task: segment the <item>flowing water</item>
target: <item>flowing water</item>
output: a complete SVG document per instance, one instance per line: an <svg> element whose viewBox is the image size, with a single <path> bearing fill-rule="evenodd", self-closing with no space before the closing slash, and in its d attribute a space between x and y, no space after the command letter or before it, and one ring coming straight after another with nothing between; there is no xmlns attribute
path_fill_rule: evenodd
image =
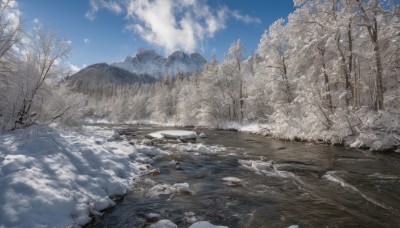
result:
<svg viewBox="0 0 400 228"><path fill-rule="evenodd" d="M146 227L150 222L148 216L151 213L159 214L161 219L169 219L181 227L187 227L195 221L207 220L214 224L232 227L287 227L291 225L302 227L400 227L400 154L384 154L358 150L347 150L342 147L304 143L285 142L257 135L227 131L205 130L196 130L209 136L194 143L161 143L156 146L172 153L167 156L152 156L151 172L138 178L134 188L114 208L107 210L104 216L92 223L87 227ZM127 126L123 127L136 135L132 138L140 142L146 134L160 129L153 127ZM196 146L200 143L205 146ZM175 183L187 183L189 187L184 184Z"/></svg>

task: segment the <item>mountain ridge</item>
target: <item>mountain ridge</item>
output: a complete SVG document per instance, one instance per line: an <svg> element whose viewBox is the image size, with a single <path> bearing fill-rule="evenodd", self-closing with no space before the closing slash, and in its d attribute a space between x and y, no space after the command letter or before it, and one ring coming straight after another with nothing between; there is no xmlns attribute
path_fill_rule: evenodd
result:
<svg viewBox="0 0 400 228"><path fill-rule="evenodd" d="M134 56L128 56L121 62L112 62L108 64L128 71L139 75L146 74L151 76L157 79L161 78L166 75L172 77L179 73L190 74L196 72L202 71L207 61L202 55L198 53L194 53L188 54L182 51L175 51L170 56L164 57L158 54L155 50L151 49L146 49L140 48Z"/></svg>
<svg viewBox="0 0 400 228"><path fill-rule="evenodd" d="M65 83L67 83L69 87L76 91L86 93L93 90L98 90L102 86L112 84L116 85L120 85L140 83L150 83L155 81L155 79L148 75L138 75L117 67L112 66L106 63L97 63L89 66L66 78Z"/></svg>

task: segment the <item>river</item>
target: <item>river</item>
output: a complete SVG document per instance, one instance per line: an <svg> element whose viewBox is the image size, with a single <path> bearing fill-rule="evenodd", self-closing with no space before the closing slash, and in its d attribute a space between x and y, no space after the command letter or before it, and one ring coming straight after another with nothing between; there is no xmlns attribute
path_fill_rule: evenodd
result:
<svg viewBox="0 0 400 228"><path fill-rule="evenodd" d="M214 224L235 227L288 227L295 224L301 227L400 227L400 155L395 153L384 154L360 150L348 150L343 147L308 143L281 141L258 135L228 131L197 129L197 133L203 132L209 137L196 140L204 146L197 147L193 144L159 143L157 147L171 152L170 156L152 157L151 167L154 171L137 179L134 188L114 207L106 211L104 216L86 227L145 227L149 224L148 217L150 213L159 214L161 219L169 219L180 227L187 227L194 222L204 220ZM143 140L145 135L153 131L166 128L144 126L126 125L117 127L120 132L134 132L135 136L126 136L137 142ZM168 193L168 188L177 183L187 183L189 187ZM153 195L155 186L166 194ZM193 151L189 148L201 148Z"/></svg>

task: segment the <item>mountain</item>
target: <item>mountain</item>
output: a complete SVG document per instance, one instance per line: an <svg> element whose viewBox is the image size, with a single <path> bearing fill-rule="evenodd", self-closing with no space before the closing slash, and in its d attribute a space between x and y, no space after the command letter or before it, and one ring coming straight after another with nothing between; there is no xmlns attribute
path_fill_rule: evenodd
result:
<svg viewBox="0 0 400 228"><path fill-rule="evenodd" d="M181 51L176 51L167 57L163 57L158 54L153 50L139 49L134 57L127 56L124 61L120 62L114 62L109 65L111 65L131 72L140 75L145 74L153 76L155 78L160 78L165 75L174 76L178 73L182 73L189 74L198 71L202 71L207 60L198 53L193 53L189 55Z"/></svg>
<svg viewBox="0 0 400 228"><path fill-rule="evenodd" d="M100 63L91 65L66 78L65 82L74 90L81 92L86 92L99 89L101 86L108 85L121 85L139 83L150 83L155 81L155 79L147 75L139 75L135 74L123 69L104 63Z"/></svg>

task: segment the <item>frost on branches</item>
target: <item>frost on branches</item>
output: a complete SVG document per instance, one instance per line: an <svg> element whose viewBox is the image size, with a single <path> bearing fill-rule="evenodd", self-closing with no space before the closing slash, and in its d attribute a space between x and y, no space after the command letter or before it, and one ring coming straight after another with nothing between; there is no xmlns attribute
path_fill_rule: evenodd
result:
<svg viewBox="0 0 400 228"><path fill-rule="evenodd" d="M98 89L91 91L87 102L88 114L117 122L125 122L144 119L162 123L172 123L185 126L228 127L234 121L238 129L250 124L259 124L260 133L267 133L281 139L317 141L333 143L344 143L352 147L367 147L379 150L397 147L399 143L400 101L400 45L399 37L400 25L399 6L392 1L380 1L337 0L333 1L294 1L297 8L286 20L280 19L271 25L261 38L257 52L244 59L245 48L240 40L234 42L221 62L214 59L207 63L203 72L187 76L180 74L173 78L167 77L153 84L117 86L98 85Z"/></svg>

